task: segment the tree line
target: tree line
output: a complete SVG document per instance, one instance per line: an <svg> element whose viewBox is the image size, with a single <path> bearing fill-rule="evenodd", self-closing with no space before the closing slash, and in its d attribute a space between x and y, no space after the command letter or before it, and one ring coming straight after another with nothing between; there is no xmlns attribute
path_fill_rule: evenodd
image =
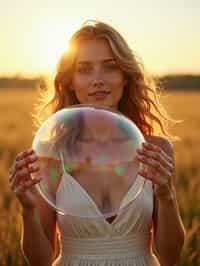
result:
<svg viewBox="0 0 200 266"><path fill-rule="evenodd" d="M159 85L162 89L179 90L200 90L200 75L191 75L187 74L189 75L167 75L160 77L155 77L156 80ZM0 77L0 87L1 89L20 88L29 89L27 88L34 89L38 87L41 86L41 87L45 85L45 78L41 76L40 77L32 78L21 77L15 76L17 77Z"/></svg>

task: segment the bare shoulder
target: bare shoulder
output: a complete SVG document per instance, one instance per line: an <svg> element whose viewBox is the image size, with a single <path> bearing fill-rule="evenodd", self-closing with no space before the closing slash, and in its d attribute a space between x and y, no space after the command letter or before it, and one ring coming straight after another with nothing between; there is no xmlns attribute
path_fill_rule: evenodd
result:
<svg viewBox="0 0 200 266"><path fill-rule="evenodd" d="M165 137L161 136L145 136L145 140L148 142L158 146L168 155L173 157L174 153L174 146L172 142L172 141Z"/></svg>

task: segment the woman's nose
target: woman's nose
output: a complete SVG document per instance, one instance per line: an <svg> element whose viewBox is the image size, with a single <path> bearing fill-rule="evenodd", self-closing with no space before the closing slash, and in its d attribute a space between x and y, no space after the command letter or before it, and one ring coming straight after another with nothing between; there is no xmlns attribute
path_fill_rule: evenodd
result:
<svg viewBox="0 0 200 266"><path fill-rule="evenodd" d="M94 74L92 81L92 85L95 87L99 87L104 85L104 79L102 74L101 71L99 71L95 73Z"/></svg>
<svg viewBox="0 0 200 266"><path fill-rule="evenodd" d="M93 84L91 84L95 87L101 87L105 84L104 83L102 79L95 79L94 81L93 79Z"/></svg>

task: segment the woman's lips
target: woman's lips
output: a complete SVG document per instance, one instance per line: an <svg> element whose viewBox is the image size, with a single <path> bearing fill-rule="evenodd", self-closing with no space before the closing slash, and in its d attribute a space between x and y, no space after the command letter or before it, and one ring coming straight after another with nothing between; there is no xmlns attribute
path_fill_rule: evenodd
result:
<svg viewBox="0 0 200 266"><path fill-rule="evenodd" d="M91 96L93 97L97 100L102 100L106 98L109 93L110 95L110 92L104 91L97 91L99 92L92 93Z"/></svg>

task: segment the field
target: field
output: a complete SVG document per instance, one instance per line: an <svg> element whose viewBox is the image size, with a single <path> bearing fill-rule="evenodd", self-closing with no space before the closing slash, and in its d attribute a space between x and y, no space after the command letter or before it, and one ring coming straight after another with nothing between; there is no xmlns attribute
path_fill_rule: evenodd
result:
<svg viewBox="0 0 200 266"><path fill-rule="evenodd" d="M177 266L196 266L200 265L200 133L200 93L196 92L169 92L167 97L163 100L172 117L176 119L182 119L185 121L173 128L172 132L180 137L180 141L174 143L175 148L176 170L176 178L177 196L182 218L187 232L187 237L182 254L181 259ZM30 147L33 137L31 133L32 127L30 114L36 95L32 89L14 90L0 90L0 122L1 126L0 135L0 191L1 195L0 200L0 265L5 266L26 266L20 248L20 240L21 224L20 207L18 202L13 195L8 186L8 170L17 153L18 153Z"/></svg>

